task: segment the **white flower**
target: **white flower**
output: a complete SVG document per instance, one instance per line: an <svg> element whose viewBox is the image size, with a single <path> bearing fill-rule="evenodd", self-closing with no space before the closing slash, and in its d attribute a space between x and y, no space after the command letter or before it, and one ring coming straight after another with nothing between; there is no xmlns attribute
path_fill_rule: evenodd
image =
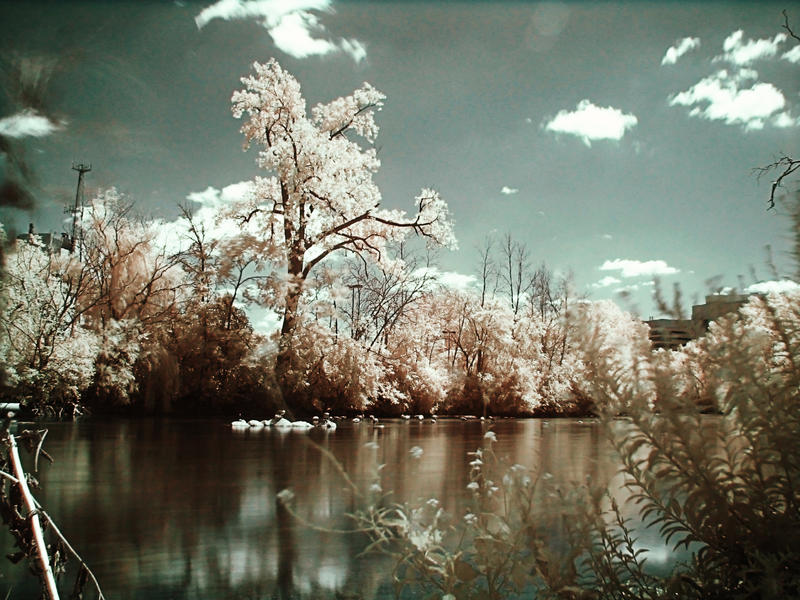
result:
<svg viewBox="0 0 800 600"><path fill-rule="evenodd" d="M483 463L481 459L480 459L477 458L472 461L469 464L471 467L476 468L482 465Z"/></svg>
<svg viewBox="0 0 800 600"><path fill-rule="evenodd" d="M490 430L485 433L484 438L493 442L497 442L497 437L495 433L495 432Z"/></svg>
<svg viewBox="0 0 800 600"><path fill-rule="evenodd" d="M286 488L277 493L277 498L283 503L288 503L292 501L294 497L294 493L290 489Z"/></svg>
<svg viewBox="0 0 800 600"><path fill-rule="evenodd" d="M471 513L466 513L463 518L466 524L471 526L475 526L477 524L478 518L475 514Z"/></svg>
<svg viewBox="0 0 800 600"><path fill-rule="evenodd" d="M409 451L409 453L413 459L418 459L422 456L423 452L422 448L418 446L413 446Z"/></svg>
<svg viewBox="0 0 800 600"><path fill-rule="evenodd" d="M376 482L371 484L370 488L370 492L378 493L382 492L382 489L379 483Z"/></svg>
<svg viewBox="0 0 800 600"><path fill-rule="evenodd" d="M468 490L476 491L479 489L479 485L477 482L473 481L466 486Z"/></svg>

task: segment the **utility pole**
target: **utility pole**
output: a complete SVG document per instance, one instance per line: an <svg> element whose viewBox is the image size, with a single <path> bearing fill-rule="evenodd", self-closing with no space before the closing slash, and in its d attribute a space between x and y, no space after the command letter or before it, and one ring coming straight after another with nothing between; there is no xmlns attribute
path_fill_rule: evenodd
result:
<svg viewBox="0 0 800 600"><path fill-rule="evenodd" d="M84 174L91 171L91 164L73 163L71 169L79 172L74 205L71 209L65 209L65 212L72 212L72 221L69 248L70 253L74 252L76 243L76 237L78 234L78 219L80 214L82 214L83 204L84 180ZM79 252L82 252L82 248L79 247Z"/></svg>

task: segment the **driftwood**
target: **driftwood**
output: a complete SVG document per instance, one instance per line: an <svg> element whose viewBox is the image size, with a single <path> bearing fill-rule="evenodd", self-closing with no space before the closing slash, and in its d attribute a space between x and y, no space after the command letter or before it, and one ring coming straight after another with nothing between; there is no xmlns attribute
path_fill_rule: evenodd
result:
<svg viewBox="0 0 800 600"><path fill-rule="evenodd" d="M32 495L28 484L29 475L25 473L19 455L17 438L7 430L2 440L5 451L0 462L4 467L0 471L0 477L8 483L0 483L0 514L4 522L16 539L20 552L7 557L14 562L27 558L31 563L32 570L41 581L43 596L46 600L59 600L59 595L55 573L64 572L67 553L77 560L80 566L70 598L83 598L83 587L91 579L100 600L106 600L96 578L50 517ZM48 430L25 432L19 436L34 454L35 471L37 469L40 454L53 461L41 447ZM56 536L56 542L48 546L45 540L45 528Z"/></svg>

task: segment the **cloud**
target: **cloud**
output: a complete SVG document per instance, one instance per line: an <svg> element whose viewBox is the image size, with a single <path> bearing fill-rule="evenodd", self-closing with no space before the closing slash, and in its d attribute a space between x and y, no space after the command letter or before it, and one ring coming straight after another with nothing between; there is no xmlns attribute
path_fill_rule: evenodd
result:
<svg viewBox="0 0 800 600"><path fill-rule="evenodd" d="M578 103L575 111L562 110L549 122L544 126L546 130L558 133L565 133L581 138L587 146L591 146L591 141L608 139L609 140L620 140L627 130L635 126L638 122L637 117L632 114L626 114L616 108L595 106L587 98Z"/></svg>
<svg viewBox="0 0 800 600"><path fill-rule="evenodd" d="M800 289L800 284L793 281L784 279L785 280L774 281L776 280L762 282L750 285L744 291L748 293L784 293Z"/></svg>
<svg viewBox="0 0 800 600"><path fill-rule="evenodd" d="M662 65L675 64L679 58L688 52L700 46L700 38L694 37L685 37L678 41L675 46L668 48L661 62Z"/></svg>
<svg viewBox="0 0 800 600"><path fill-rule="evenodd" d="M210 208L215 210L224 204L228 204L236 201L243 200L253 192L254 186L253 181L243 181L226 186L220 190L210 186L201 192L192 192L187 195L187 199L193 202L200 204L202 208Z"/></svg>
<svg viewBox="0 0 800 600"><path fill-rule="evenodd" d="M447 271L439 273L439 281L445 286L453 289L462 290L468 289L470 287L476 282L476 277L473 275L464 274L456 272Z"/></svg>
<svg viewBox="0 0 800 600"><path fill-rule="evenodd" d="M200 192L193 192L186 195L187 200L201 205L193 214L195 222L202 225L211 236L217 238L226 238L235 237L241 233L239 226L233 222L218 219L221 209L236 201L243 200L254 190L254 184L250 180L227 185L221 190L210 186Z"/></svg>
<svg viewBox="0 0 800 600"><path fill-rule="evenodd" d="M278 49L296 58L325 55L337 52L342 52L352 57L358 63L366 57L366 49L359 40L341 38L337 40L327 39L325 27L312 11L332 12L331 0L220 0L201 11L195 18L196 26L201 29L214 19L230 20L239 19L253 19L266 29Z"/></svg>
<svg viewBox="0 0 800 600"><path fill-rule="evenodd" d="M664 260L657 260L643 261L627 259L617 259L613 260L607 260L598 268L602 271L619 271L622 278L629 278L643 276L670 275L678 273L679 269L669 266Z"/></svg>
<svg viewBox="0 0 800 600"><path fill-rule="evenodd" d="M26 109L11 116L0 119L0 135L13 138L34 137L41 137L49 135L63 128L63 123L57 123L31 109Z"/></svg>
<svg viewBox="0 0 800 600"><path fill-rule="evenodd" d="M604 288L613 285L621 283L621 280L615 277L609 275L604 277L597 282L590 285L594 288Z"/></svg>
<svg viewBox="0 0 800 600"><path fill-rule="evenodd" d="M743 40L743 31L739 30L729 35L725 40L723 44L724 55L715 57L714 60L724 60L738 66L748 65L757 60L774 57L778 51L778 46L788 39L785 33L779 33L773 39Z"/></svg>
<svg viewBox="0 0 800 600"><path fill-rule="evenodd" d="M520 191L516 188L511 188L507 186L504 185L501 189L501 193L505 195L512 195L517 193Z"/></svg>
<svg viewBox="0 0 800 600"><path fill-rule="evenodd" d="M606 234L602 234L602 239L607 240L612 240L613 238L613 236L611 234L605 233Z"/></svg>
<svg viewBox="0 0 800 600"><path fill-rule="evenodd" d="M473 286L478 279L473 275L464 274L452 271L441 271L436 267L423 267L416 270L414 274L419 276L426 275L434 279L444 286L456 290L464 290Z"/></svg>
<svg viewBox="0 0 800 600"><path fill-rule="evenodd" d="M781 58L790 62L796 64L800 63L800 43L788 51L781 55Z"/></svg>
<svg viewBox="0 0 800 600"><path fill-rule="evenodd" d="M760 130L768 123L776 127L787 127L797 123L784 109L786 102L782 92L770 83L758 82L750 84L750 80L756 80L759 74L751 69L740 69L735 73L729 73L726 69L722 69L698 82L687 90L670 97L669 102L671 106L680 105L692 108L688 115L709 120L723 120L727 124L741 124L745 130Z"/></svg>

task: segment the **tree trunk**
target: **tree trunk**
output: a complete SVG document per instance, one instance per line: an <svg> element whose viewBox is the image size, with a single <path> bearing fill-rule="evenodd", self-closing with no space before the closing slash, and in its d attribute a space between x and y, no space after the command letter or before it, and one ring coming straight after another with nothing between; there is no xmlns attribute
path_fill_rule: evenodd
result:
<svg viewBox="0 0 800 600"><path fill-rule="evenodd" d="M302 291L302 286L298 285L289 287L286 296L283 320L278 346L278 353L276 358L275 373L277 383L281 393L283 408L291 414L289 399L293 396L295 376L292 372L292 359L294 351L293 342L294 335L298 320L298 312L299 302Z"/></svg>

